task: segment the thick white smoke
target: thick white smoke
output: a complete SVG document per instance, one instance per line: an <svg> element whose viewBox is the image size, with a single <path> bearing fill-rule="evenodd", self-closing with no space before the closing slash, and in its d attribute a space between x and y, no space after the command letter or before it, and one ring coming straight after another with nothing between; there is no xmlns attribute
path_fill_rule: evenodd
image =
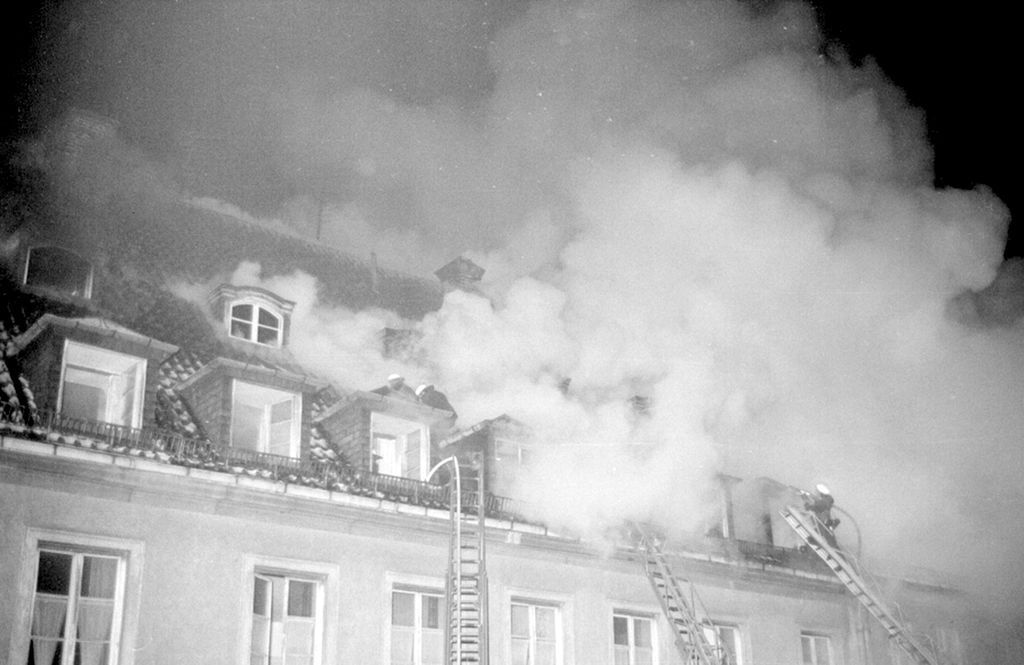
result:
<svg viewBox="0 0 1024 665"><path fill-rule="evenodd" d="M669 527L694 528L705 520L713 475L768 476L799 487L825 480L860 527L867 552L970 574L988 590L1024 575L1018 554L1024 541L1016 516L1023 508L1019 438L1024 428L1024 335L1012 316L994 329L965 316L963 292L984 289L999 267L1008 212L988 191L934 190L924 119L872 63L854 67L834 50L825 56L810 8L794 2L756 11L734 2L653 3L609 1L534 3L496 31L424 21L426 35L464 35L487 52L488 76L463 74L477 86L465 95L439 85L393 91L352 73L371 66L367 50L351 70L338 66L338 81L292 52L285 70L308 75L270 77L262 99L280 171L332 196L297 196L285 205L280 217L358 254L376 250L383 264L425 274L463 252L486 268L485 297L456 291L420 325L428 364L402 367L380 356L376 331L396 321L386 312L351 313L324 308L309 277L246 276L296 302L294 352L344 387L373 388L392 370L436 383L453 401L465 426L506 412L535 429L544 463L522 489L551 522L593 533L624 518L657 517ZM289 13L293 21L333 20L315 3ZM651 398L650 418L636 418L626 402L635 393ZM404 65L423 80L438 79L437 65L412 59ZM437 17L480 17L440 2Z"/></svg>
<svg viewBox="0 0 1024 665"><path fill-rule="evenodd" d="M767 475L804 487L825 479L860 526L868 552L914 564L981 572L990 581L1020 572L1016 554L1022 534L1004 521L1008 506L1020 507L1018 434L1022 429L1024 348L1019 328L988 330L964 326L950 316L949 304L960 292L984 288L999 266L1007 211L987 191L935 191L930 185L930 156L921 118L871 64L861 68L819 55L814 25L800 5L759 17L724 2L641 9L628 3L538 5L500 36L492 52L499 78L484 120L468 125L474 141L482 142L532 207L564 230L556 260L526 267L534 274L494 293L495 309L473 296L454 295L424 327L439 382L471 420L508 411L534 427L552 459L525 488L550 519L588 530L624 517L656 516L684 529L700 523L712 474ZM624 402L635 391L653 398L653 417L636 424ZM555 385L571 376L570 396L562 398ZM652 444L653 452L634 455L632 443Z"/></svg>

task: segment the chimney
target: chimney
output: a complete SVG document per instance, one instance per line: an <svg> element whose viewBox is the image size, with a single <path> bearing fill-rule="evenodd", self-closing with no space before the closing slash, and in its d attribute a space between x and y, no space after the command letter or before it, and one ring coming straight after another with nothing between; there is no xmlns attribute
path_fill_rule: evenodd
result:
<svg viewBox="0 0 1024 665"><path fill-rule="evenodd" d="M485 270L466 257L460 256L434 272L441 282L445 293L458 289L473 292L478 292L478 286Z"/></svg>

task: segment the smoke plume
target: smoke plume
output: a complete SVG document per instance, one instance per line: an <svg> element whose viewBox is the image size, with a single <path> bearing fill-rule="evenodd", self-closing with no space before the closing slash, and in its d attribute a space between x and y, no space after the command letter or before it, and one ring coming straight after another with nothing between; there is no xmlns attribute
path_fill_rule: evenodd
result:
<svg viewBox="0 0 1024 665"><path fill-rule="evenodd" d="M1021 271L1005 270L996 289L1009 213L989 191L936 190L923 116L871 61L856 66L835 49L826 51L807 5L718 2L643 3L612 0L487 8L476 3L423 3L373 12L358 4L230 4L221 16L165 8L175 41L186 35L213 60L205 68L181 51L163 53L196 80L197 96L178 112L212 129L187 133L188 120L171 121L183 178L199 169L222 197L247 195L212 156L225 146L260 159L241 171L259 182L259 169L272 173L281 189L248 205L322 240L422 275L463 252L486 268L484 295L452 291L441 309L418 324L428 364L399 366L380 355L373 333L394 318L385 312L346 313L318 302L309 277L260 275L249 265L248 277L296 301L294 351L345 387L375 388L393 370L447 391L465 426L505 412L532 427L537 440L537 471L520 489L551 523L593 534L623 518L655 519L681 531L703 524L716 473L771 477L798 487L825 481L860 528L865 547L873 555L970 574L973 587L991 591L1024 577L1017 515L1024 506L1019 436L1024 429L1024 347L1018 304L991 309L989 295L1013 293ZM231 103L200 114L215 82ZM634 394L650 399L650 414L639 417L628 404Z"/></svg>

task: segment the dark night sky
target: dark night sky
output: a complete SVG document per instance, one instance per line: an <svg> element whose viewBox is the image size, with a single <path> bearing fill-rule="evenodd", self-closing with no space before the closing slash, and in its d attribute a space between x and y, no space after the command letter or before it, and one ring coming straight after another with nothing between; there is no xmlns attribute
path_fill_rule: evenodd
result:
<svg viewBox="0 0 1024 665"><path fill-rule="evenodd" d="M1015 212L1021 205L1016 182L1015 155L1019 145L1018 105L1015 100L1018 54L1009 32L1016 23L1008 4L993 2L972 3L968 9L960 4L927 3L844 2L840 1L815 3L824 31L832 41L843 45L854 58L873 57L893 80L906 91L911 102L926 111L930 137L935 149L936 185L966 188L987 184ZM1024 239L1012 225L1006 257L1024 254Z"/></svg>

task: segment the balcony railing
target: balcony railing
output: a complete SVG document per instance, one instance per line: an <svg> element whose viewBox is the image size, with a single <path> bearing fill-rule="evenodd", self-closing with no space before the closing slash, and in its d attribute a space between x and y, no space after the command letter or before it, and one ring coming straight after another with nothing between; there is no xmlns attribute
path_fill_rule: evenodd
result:
<svg viewBox="0 0 1024 665"><path fill-rule="evenodd" d="M450 492L449 486L355 469L341 462L328 460L305 460L228 446L153 428L134 428L73 417L53 411L37 410L27 415L23 409L6 404L0 406L0 430L24 438L154 459L167 463L252 476L275 481L304 485L440 509L448 509ZM488 516L525 522L515 500L486 493L485 509ZM463 491L462 504L469 511L478 505L477 493Z"/></svg>
<svg viewBox="0 0 1024 665"><path fill-rule="evenodd" d="M426 507L448 510L450 486L355 469L341 462L326 460L303 460L223 445L154 428L133 428L72 417L52 411L38 410L27 416L22 408L0 405L0 432L24 438L158 460L165 463L200 468L337 491ZM715 551L729 558L742 558L765 565L816 571L822 564L812 553L744 540L707 538L704 547L716 541ZM488 516L527 523L525 505L517 500L485 492L484 508ZM480 504L478 491L465 488L460 501L464 511L475 514Z"/></svg>

